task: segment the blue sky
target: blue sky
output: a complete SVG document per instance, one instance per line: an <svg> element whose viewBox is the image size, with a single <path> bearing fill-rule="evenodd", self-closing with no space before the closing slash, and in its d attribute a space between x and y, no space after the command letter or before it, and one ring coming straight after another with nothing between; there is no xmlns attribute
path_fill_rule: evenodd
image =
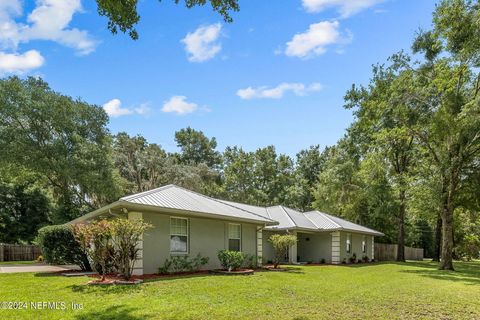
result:
<svg viewBox="0 0 480 320"><path fill-rule="evenodd" d="M332 145L341 137L352 120L351 112L343 109L343 96L353 83L365 85L370 77L372 64L385 61L388 56L402 49L408 49L415 33L420 27L429 28L435 0L310 0L268 1L240 0L241 12L232 13L233 23L225 23L210 7L187 9L170 1L145 0L139 2L140 22L137 28L141 39L134 41L124 34L111 35L106 28L106 19L97 15L94 1L78 0L1 0L0 9L0 75L5 76L13 74L42 76L55 90L107 108L111 114L109 128L114 133L121 131L145 136L149 141L159 143L168 151L175 151L174 131L189 126L216 137L221 151L228 145L238 145L249 151L272 144L281 152L294 156L299 150L313 144Z"/></svg>

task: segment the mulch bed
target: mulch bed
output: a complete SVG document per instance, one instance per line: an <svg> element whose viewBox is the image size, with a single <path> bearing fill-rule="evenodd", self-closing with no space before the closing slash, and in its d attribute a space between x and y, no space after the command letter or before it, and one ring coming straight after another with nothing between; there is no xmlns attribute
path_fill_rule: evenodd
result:
<svg viewBox="0 0 480 320"><path fill-rule="evenodd" d="M225 275L250 275L254 273L254 270L250 269L239 269L234 271L230 271L223 269L218 269L216 270L211 270L210 272L214 274Z"/></svg>
<svg viewBox="0 0 480 320"><path fill-rule="evenodd" d="M277 272L288 271L288 269L279 267L275 269L273 265L267 265L262 268L269 271Z"/></svg>

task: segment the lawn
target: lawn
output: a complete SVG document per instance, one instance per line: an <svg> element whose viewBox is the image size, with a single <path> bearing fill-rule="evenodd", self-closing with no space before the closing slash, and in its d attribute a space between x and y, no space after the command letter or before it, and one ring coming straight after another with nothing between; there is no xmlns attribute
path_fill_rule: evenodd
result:
<svg viewBox="0 0 480 320"><path fill-rule="evenodd" d="M331 318L354 319L480 319L480 262L456 263L457 272L444 272L436 270L435 264L427 262L409 262L343 266L312 266L294 267L288 272L259 272L251 276L234 276L202 275L191 277L171 278L151 281L135 287L116 286L112 287L93 287L84 285L88 278L70 278L40 274L0 274L0 301L13 301L66 302L66 310L0 310L0 319L120 319L124 320L143 319L327 319ZM83 310L72 310L71 303L83 304Z"/></svg>
<svg viewBox="0 0 480 320"><path fill-rule="evenodd" d="M2 261L1 263L0 261L0 266L3 265L23 265L34 264L37 262L35 261Z"/></svg>

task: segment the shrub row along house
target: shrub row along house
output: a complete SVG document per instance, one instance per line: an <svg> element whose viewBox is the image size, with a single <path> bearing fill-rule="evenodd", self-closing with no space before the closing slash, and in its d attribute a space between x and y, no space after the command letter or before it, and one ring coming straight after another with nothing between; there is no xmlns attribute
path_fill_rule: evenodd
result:
<svg viewBox="0 0 480 320"><path fill-rule="evenodd" d="M74 220L70 224L81 223L94 219L104 218L108 219L115 218L142 219L154 227L144 233L141 241L138 245L141 249L139 258L135 265L134 274L147 274L156 273L159 267L170 257L178 255L194 257L199 254L209 258L207 269L219 268L220 264L217 258L218 251L226 249L233 250L256 256L259 264L273 260L274 251L267 239L274 233L286 233L295 234L298 239L297 244L291 247L285 258L285 262L323 262L337 264L350 259L355 253L359 259L364 256L374 259L374 237L383 235L382 233L318 211L313 211L304 213L282 206L260 207L216 199L173 185L167 185L156 189L124 197L117 201Z"/></svg>

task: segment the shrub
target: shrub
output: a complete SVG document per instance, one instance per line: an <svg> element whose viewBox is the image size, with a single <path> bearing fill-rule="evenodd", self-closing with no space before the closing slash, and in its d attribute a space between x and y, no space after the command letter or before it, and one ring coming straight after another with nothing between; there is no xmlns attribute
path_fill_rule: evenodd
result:
<svg viewBox="0 0 480 320"><path fill-rule="evenodd" d="M350 263L355 263L357 259L356 254L357 253L353 253L353 254L349 259Z"/></svg>
<svg viewBox="0 0 480 320"><path fill-rule="evenodd" d="M242 266L249 269L253 269L257 268L258 263L258 257L255 255L245 254L245 257L244 262Z"/></svg>
<svg viewBox="0 0 480 320"><path fill-rule="evenodd" d="M297 242L297 237L294 235L284 234L286 235L275 234L271 236L270 237L268 241L271 243L273 247L275 252L274 257L274 268L277 268L282 258L287 252L288 249Z"/></svg>
<svg viewBox="0 0 480 320"><path fill-rule="evenodd" d="M230 272L235 270L241 267L245 259L245 255L242 252L226 250L222 250L218 252L218 260L219 258L221 264L224 269L229 271Z"/></svg>
<svg viewBox="0 0 480 320"><path fill-rule="evenodd" d="M105 220L101 220L86 224L78 224L71 227L76 240L87 254L88 258L92 261L92 266L101 276L102 281L105 280L105 276L107 272L107 267L114 259L115 252L112 243L112 230L109 221Z"/></svg>
<svg viewBox="0 0 480 320"><path fill-rule="evenodd" d="M114 263L122 277L127 280L131 278L135 262L138 258L138 254L140 249L137 245L141 239L143 234L147 229L152 227L151 225L146 223L141 220L135 220L117 219L109 222L114 251L113 257Z"/></svg>
<svg viewBox="0 0 480 320"><path fill-rule="evenodd" d="M368 256L364 255L362 258L363 262L368 263L369 261L369 260Z"/></svg>
<svg viewBox="0 0 480 320"><path fill-rule="evenodd" d="M325 264L326 262L326 261L323 257L320 261L321 264Z"/></svg>
<svg viewBox="0 0 480 320"><path fill-rule="evenodd" d="M74 264L79 266L83 271L90 271L91 267L87 257L86 253L75 239L73 234L71 228L65 225L54 225L50 226L44 227L38 231L37 241L41 248L43 255L43 257L47 263L54 264Z"/></svg>
<svg viewBox="0 0 480 320"><path fill-rule="evenodd" d="M38 263L44 262L44 257L41 255L39 255L35 261Z"/></svg>
<svg viewBox="0 0 480 320"><path fill-rule="evenodd" d="M199 254L194 258L190 258L186 256L174 256L169 259L166 259L163 266L159 268L159 273L162 274L174 273L183 272L195 272L201 269L200 268L208 263L209 259L208 257L204 257Z"/></svg>

